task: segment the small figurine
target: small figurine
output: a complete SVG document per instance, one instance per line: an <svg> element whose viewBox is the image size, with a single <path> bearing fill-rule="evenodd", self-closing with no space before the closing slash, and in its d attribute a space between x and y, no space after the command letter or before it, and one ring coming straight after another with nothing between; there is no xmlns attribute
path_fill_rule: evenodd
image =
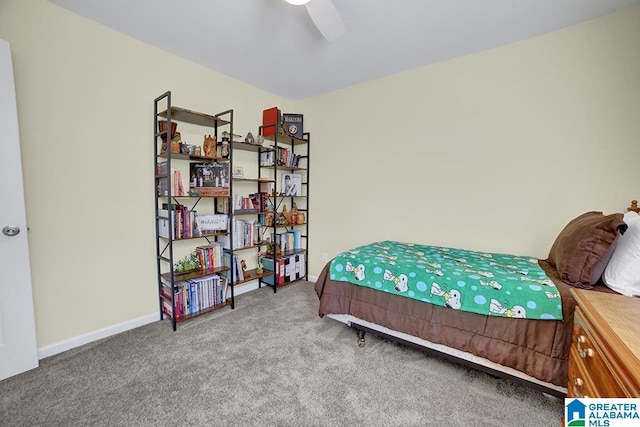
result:
<svg viewBox="0 0 640 427"><path fill-rule="evenodd" d="M203 144L204 154L205 157L214 158L216 158L216 136L209 135L205 135Z"/></svg>
<svg viewBox="0 0 640 427"><path fill-rule="evenodd" d="M244 273L245 270L246 272L247 266L247 265L244 259L242 259L241 262L241 267Z"/></svg>
<svg viewBox="0 0 640 427"><path fill-rule="evenodd" d="M286 203L285 205L284 203L281 214L284 219L281 224L280 222L278 225L287 225L291 224L291 213L292 212L288 211Z"/></svg>
<svg viewBox="0 0 640 427"><path fill-rule="evenodd" d="M292 225L298 224L298 220L299 210L298 210L296 202L293 202L289 220L289 224Z"/></svg>
<svg viewBox="0 0 640 427"><path fill-rule="evenodd" d="M248 132L247 136L245 138L245 142L250 144L254 144L255 141L253 136L251 132Z"/></svg>
<svg viewBox="0 0 640 427"><path fill-rule="evenodd" d="M264 225L268 227L271 226L273 226L274 218L274 213L272 212L267 212L265 215L265 223Z"/></svg>
<svg viewBox="0 0 640 427"><path fill-rule="evenodd" d="M627 211L633 211L637 213L639 213L640 212L640 208L638 206L638 201L636 200L632 200L631 202L631 206L627 208Z"/></svg>
<svg viewBox="0 0 640 427"><path fill-rule="evenodd" d="M222 158L229 158L229 138L227 137L223 137L222 139L222 143L221 154Z"/></svg>
<svg viewBox="0 0 640 427"><path fill-rule="evenodd" d="M276 225L287 225L288 223L287 219L283 213L281 212L280 212L277 217L276 221Z"/></svg>

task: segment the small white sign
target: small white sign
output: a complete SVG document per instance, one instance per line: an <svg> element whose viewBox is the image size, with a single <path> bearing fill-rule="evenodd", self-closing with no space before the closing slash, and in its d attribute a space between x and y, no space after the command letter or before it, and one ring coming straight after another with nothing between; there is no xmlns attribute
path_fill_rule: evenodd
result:
<svg viewBox="0 0 640 427"><path fill-rule="evenodd" d="M227 229L227 215L221 215L215 214L213 215L198 215L197 220L198 226L201 232L225 230Z"/></svg>

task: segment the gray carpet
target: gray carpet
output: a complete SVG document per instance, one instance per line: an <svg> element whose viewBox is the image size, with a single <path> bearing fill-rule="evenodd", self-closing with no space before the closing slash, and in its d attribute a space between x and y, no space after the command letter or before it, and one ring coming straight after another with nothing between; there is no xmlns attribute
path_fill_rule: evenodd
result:
<svg viewBox="0 0 640 427"><path fill-rule="evenodd" d="M320 319L317 314L318 303L310 282L299 282L280 289L275 296L269 287L237 296L235 311L227 308L180 324L177 332L172 332L167 321L157 322L42 360L40 368L0 382L0 422L1 426L70 425L185 425L300 426L385 425L494 426L514 423L523 426L559 426L564 406L563 401L506 380L499 380L484 374L369 335L365 348L358 348L356 332L331 319Z"/></svg>

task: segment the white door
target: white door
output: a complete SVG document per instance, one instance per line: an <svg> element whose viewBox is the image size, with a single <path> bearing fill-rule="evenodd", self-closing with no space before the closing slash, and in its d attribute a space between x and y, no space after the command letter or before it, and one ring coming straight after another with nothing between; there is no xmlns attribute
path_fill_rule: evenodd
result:
<svg viewBox="0 0 640 427"><path fill-rule="evenodd" d="M0 39L0 183L0 261L0 380L37 367L38 363L27 234L27 230L23 186L16 100L10 46L8 42Z"/></svg>

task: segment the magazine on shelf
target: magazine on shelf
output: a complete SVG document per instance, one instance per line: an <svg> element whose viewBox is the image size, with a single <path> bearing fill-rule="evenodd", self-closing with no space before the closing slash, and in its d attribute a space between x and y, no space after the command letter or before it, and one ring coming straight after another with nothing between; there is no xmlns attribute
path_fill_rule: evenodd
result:
<svg viewBox="0 0 640 427"><path fill-rule="evenodd" d="M301 174L286 173L282 175L282 193L286 196L302 196L302 182Z"/></svg>
<svg viewBox="0 0 640 427"><path fill-rule="evenodd" d="M287 113L282 114L284 125L284 129L287 135L297 138L302 139L303 133L303 114Z"/></svg>

